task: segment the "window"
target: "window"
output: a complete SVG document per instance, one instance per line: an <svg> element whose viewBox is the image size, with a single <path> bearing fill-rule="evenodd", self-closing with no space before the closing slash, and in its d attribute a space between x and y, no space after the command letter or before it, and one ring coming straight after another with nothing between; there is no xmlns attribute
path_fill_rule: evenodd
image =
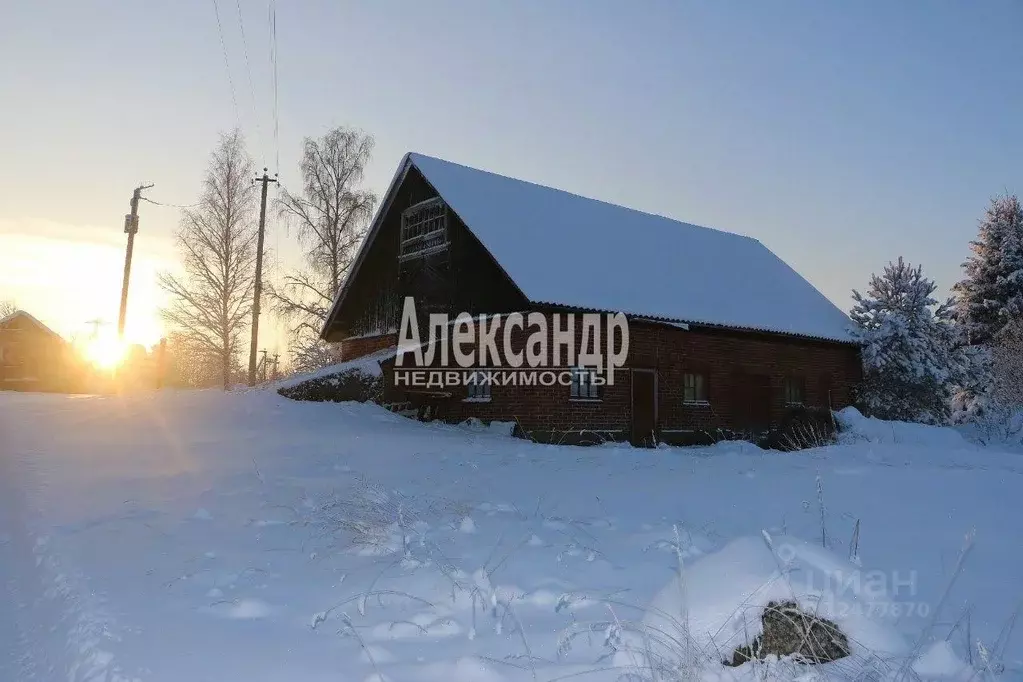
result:
<svg viewBox="0 0 1023 682"><path fill-rule="evenodd" d="M689 403L708 403L708 398L706 374L690 372L684 374L684 402Z"/></svg>
<svg viewBox="0 0 1023 682"><path fill-rule="evenodd" d="M784 387L785 394L784 395L786 405L803 405L805 396L805 387L803 379L796 377L790 377L785 380Z"/></svg>
<svg viewBox="0 0 1023 682"><path fill-rule="evenodd" d="M571 398L578 400L596 400L600 399L599 386L594 384L593 379L595 375L595 371L588 368L577 367L572 369Z"/></svg>
<svg viewBox="0 0 1023 682"><path fill-rule="evenodd" d="M402 214L401 239L399 253L399 260L404 260L421 257L446 249L448 245L446 226L447 208L440 196L417 203L405 210Z"/></svg>
<svg viewBox="0 0 1023 682"><path fill-rule="evenodd" d="M466 378L467 392L467 400L477 402L486 402L491 400L491 383L487 372L481 371L474 371Z"/></svg>

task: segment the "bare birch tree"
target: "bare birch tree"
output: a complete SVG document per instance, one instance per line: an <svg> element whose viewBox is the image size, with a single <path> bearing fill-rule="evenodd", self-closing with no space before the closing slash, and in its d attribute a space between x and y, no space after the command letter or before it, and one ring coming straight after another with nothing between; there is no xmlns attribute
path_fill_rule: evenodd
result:
<svg viewBox="0 0 1023 682"><path fill-rule="evenodd" d="M14 300L0 300L0 319L4 318L18 311L18 308Z"/></svg>
<svg viewBox="0 0 1023 682"><path fill-rule="evenodd" d="M296 226L305 257L306 267L286 274L278 286L269 288L275 312L289 320L294 340L291 349L296 368L305 370L337 360L336 353L319 340L318 336L328 314L333 298L342 285L365 233L376 203L376 196L361 187L366 165L370 160L374 144L372 137L358 130L338 126L317 139L305 138L301 166L303 193L295 194L282 187L278 210L283 218Z"/></svg>
<svg viewBox="0 0 1023 682"><path fill-rule="evenodd" d="M254 216L257 199L252 161L245 150L243 136L237 130L222 136L212 155L197 208L184 210L177 236L177 245L181 254L184 277L162 272L159 285L170 295L171 303L163 312L165 320L181 334L181 340L198 353L208 354L217 360L225 391L229 388L233 373L238 366L237 354L240 348L241 335L247 329L252 305L256 237Z"/></svg>

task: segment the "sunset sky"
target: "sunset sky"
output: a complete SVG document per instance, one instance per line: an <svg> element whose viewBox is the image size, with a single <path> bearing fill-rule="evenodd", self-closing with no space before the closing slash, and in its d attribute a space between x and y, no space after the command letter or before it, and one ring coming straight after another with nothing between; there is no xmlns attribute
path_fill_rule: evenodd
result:
<svg viewBox="0 0 1023 682"><path fill-rule="evenodd" d="M279 139L275 146L266 0L236 2L217 0L230 70L229 80L212 0L139 3L122 0L35 0L5 3L0 36L0 299L10 298L67 337L86 334L94 318L116 325L124 247L123 218L134 185L156 183L147 195L161 203L192 204L218 132L240 125L257 164L279 172L283 185L298 189L297 160L302 138L341 124L362 128L378 140L367 183L381 193L405 150L414 150L664 215L758 237L845 310L851 289L900 254L917 263L945 289L953 283L990 195L1023 189L1023 5L1013 0L980 2L717 2L569 0L382 2L291 0L276 3L279 68ZM163 334L156 272L174 267L173 235L179 211L143 203L134 261L128 324L128 340L152 345ZM274 220L266 244L280 256L268 271L271 279L298 260L292 234ZM279 345L283 327L265 322L263 345Z"/></svg>

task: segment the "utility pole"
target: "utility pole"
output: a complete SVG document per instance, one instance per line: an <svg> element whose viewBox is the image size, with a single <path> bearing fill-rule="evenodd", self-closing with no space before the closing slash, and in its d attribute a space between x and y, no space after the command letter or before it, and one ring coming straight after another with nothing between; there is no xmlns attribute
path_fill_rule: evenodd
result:
<svg viewBox="0 0 1023 682"><path fill-rule="evenodd" d="M267 173L268 169L264 167L262 176L254 180L262 184L261 197L257 243L256 268L254 287L253 316L252 315L250 350L248 370L248 383L250 387L255 385L256 375L256 362L261 295L262 289L262 265L265 230L265 219L268 183L279 181L275 178L270 178Z"/></svg>
<svg viewBox="0 0 1023 682"><path fill-rule="evenodd" d="M98 335L98 330L101 325L107 324L102 318L96 318L85 322L86 325L92 325L93 329L89 339L95 339Z"/></svg>
<svg viewBox="0 0 1023 682"><path fill-rule="evenodd" d="M265 383L267 379L267 355L268 351L265 349L258 351L262 356L260 360L259 365L261 377L261 383Z"/></svg>
<svg viewBox="0 0 1023 682"><path fill-rule="evenodd" d="M118 324L118 339L123 341L132 255L133 251L134 237L138 230L138 204L143 190L153 187L153 184L136 187L133 192L130 204L131 212L125 216L125 225L124 230L128 235L124 267Z"/></svg>
<svg viewBox="0 0 1023 682"><path fill-rule="evenodd" d="M167 338L161 338L156 353L156 388L159 389L163 388L166 372L167 346Z"/></svg>

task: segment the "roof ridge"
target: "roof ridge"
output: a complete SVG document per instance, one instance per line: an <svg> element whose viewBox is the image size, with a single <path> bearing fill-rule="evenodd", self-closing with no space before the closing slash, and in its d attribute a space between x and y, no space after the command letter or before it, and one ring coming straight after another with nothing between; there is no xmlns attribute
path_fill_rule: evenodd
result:
<svg viewBox="0 0 1023 682"><path fill-rule="evenodd" d="M22 309L18 309L0 319L0 324L3 324L12 320L20 316L26 317L35 324L52 335L64 340L63 337L33 315Z"/></svg>
<svg viewBox="0 0 1023 682"><path fill-rule="evenodd" d="M419 152L409 151L405 156L415 164L417 157L433 161L460 167L473 172L482 173L506 180L520 183L571 196L580 199L601 204L615 208L656 218L687 227L705 230L734 237L749 239L759 243L758 239L752 236L698 224L688 222L666 215L611 202L606 200L588 196L571 191L527 180L433 156Z"/></svg>

